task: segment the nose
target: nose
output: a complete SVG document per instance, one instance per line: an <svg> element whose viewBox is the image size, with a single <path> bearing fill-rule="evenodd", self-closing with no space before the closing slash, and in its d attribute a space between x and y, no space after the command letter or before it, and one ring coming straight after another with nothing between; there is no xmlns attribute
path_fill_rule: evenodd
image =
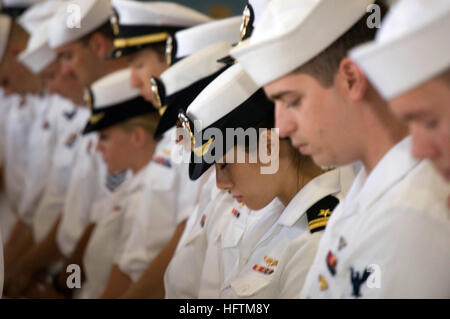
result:
<svg viewBox="0 0 450 319"><path fill-rule="evenodd" d="M231 181L228 176L228 174L223 171L220 167L219 164L215 164L216 174L216 184L219 189L224 190L231 190L233 185Z"/></svg>
<svg viewBox="0 0 450 319"><path fill-rule="evenodd" d="M275 108L275 127L279 129L279 135L281 138L285 138L289 137L293 133L295 129L295 125L291 115L287 114L289 113L284 106L280 105L280 103L276 103Z"/></svg>
<svg viewBox="0 0 450 319"><path fill-rule="evenodd" d="M413 156L419 159L426 159L424 158L434 159L439 156L439 150L434 141L430 133L424 128L416 124L410 125L410 130L412 138L412 150Z"/></svg>
<svg viewBox="0 0 450 319"><path fill-rule="evenodd" d="M69 63L63 60L61 60L60 65L60 70L59 70L63 76L71 75L72 69Z"/></svg>

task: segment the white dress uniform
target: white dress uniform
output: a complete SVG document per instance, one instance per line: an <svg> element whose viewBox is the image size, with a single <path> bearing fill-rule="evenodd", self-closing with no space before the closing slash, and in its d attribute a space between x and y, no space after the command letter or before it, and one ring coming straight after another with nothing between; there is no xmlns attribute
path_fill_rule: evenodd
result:
<svg viewBox="0 0 450 319"><path fill-rule="evenodd" d="M241 214L240 218L234 218L230 224L222 235L221 266L221 291L230 287L230 282L240 274L248 262L253 250L258 242L269 230L277 221L285 208L279 200L275 199L270 205L259 211L240 210ZM356 174L360 168L360 163L340 168L340 185L342 194L346 194L350 188ZM286 254L291 258L291 264L295 264L293 261L297 256L294 251L287 250ZM298 247L296 243L292 243L292 247ZM297 258L303 258L301 252ZM298 240L303 240L301 236Z"/></svg>
<svg viewBox="0 0 450 319"><path fill-rule="evenodd" d="M97 201L108 197L114 189L122 183L131 174L119 174L117 185L108 185L107 181L109 174L100 154L96 150L98 136L95 132L84 136L80 136L80 145L77 151L74 167L64 204L62 219L57 232L57 243L60 251L64 256L69 257L72 255L79 240L83 234L86 228L91 222L95 222L95 218L91 215L97 211L93 209L93 204Z"/></svg>
<svg viewBox="0 0 450 319"><path fill-rule="evenodd" d="M21 199L21 195L25 185L26 175L26 168L28 164L29 157L28 150L28 144L30 129L33 122L34 112L33 108L37 105L36 100L29 94L22 102L20 96L11 100L12 104L8 113L8 117L6 125L5 154L5 163L4 167L5 177L5 191L12 209L16 212Z"/></svg>
<svg viewBox="0 0 450 319"><path fill-rule="evenodd" d="M276 198L269 205L262 209L257 211L252 211L245 207L239 210L239 215L235 216L222 235L221 240L221 249L219 257L220 263L220 273L221 283L217 296L220 297L221 292L229 286L231 280L237 276L248 261L248 257L251 253L257 243L266 232L274 225L285 208L283 204Z"/></svg>
<svg viewBox="0 0 450 319"><path fill-rule="evenodd" d="M146 174L151 164L149 164L139 172L120 186L109 198L102 201L95 205L97 210L98 216L93 216L96 221L96 226L91 236L83 258L83 262L86 278L86 280L82 287L79 298L98 298L102 294L106 287L111 273L112 266L117 263L114 261L124 253L124 245L131 233L135 221L142 222L145 216L140 215L138 207L142 200ZM134 281L139 277L146 265L130 260L130 264L123 265L119 265L120 269ZM146 242L140 242L139 245L145 250Z"/></svg>
<svg viewBox="0 0 450 319"><path fill-rule="evenodd" d="M180 151L181 146L176 144L173 140L172 135L175 129L171 129L163 135L162 140L158 142L152 161L147 172L143 201L139 207L140 215L146 217L145 222L137 220L129 237L124 245L124 252L116 261L120 268L124 269L133 262L149 265L159 252L169 241L178 225L189 218L198 203L201 191L208 176L196 182L189 180L188 173L188 165L171 160L175 157L174 153ZM142 250L141 242L147 243L146 249Z"/></svg>
<svg viewBox="0 0 450 319"><path fill-rule="evenodd" d="M221 298L293 298L298 296L302 287L310 266L313 261L322 232L313 230L314 221L326 218L343 197L340 181L340 170L336 169L318 176L304 186L290 202L276 222L267 233L262 236L248 256L243 257L247 262L238 275L230 281L230 285L221 292ZM292 262L293 253L297 254L296 262ZM316 215L315 210L322 211ZM311 219L311 213L315 216Z"/></svg>
<svg viewBox="0 0 450 319"><path fill-rule="evenodd" d="M0 128L1 132L0 139L0 165L3 165L5 161L6 136L8 119L8 115L12 105L19 103L20 97L17 95L4 96L3 90L0 87L0 106L1 110L0 117Z"/></svg>
<svg viewBox="0 0 450 319"><path fill-rule="evenodd" d="M230 269L237 264L239 264L239 256L240 248L238 246L242 239L244 234L247 235L250 230L259 220L270 220L270 217L278 214L282 210L283 206L276 198L266 207L258 211L253 211L235 201L224 207L219 207L214 218L218 220L215 224L216 227L210 227L207 230L207 249L205 253L205 261L202 269L199 298L204 299L215 299L220 297L221 288L224 286L224 269ZM237 259L229 260L229 264L225 265L223 254L223 246L233 246L232 251L238 254Z"/></svg>
<svg viewBox="0 0 450 319"><path fill-rule="evenodd" d="M33 219L33 236L36 243L41 241L47 234L62 211L73 169L76 151L77 148L80 143L80 133L86 122L90 112L86 109L80 108L74 113L70 119L66 119L66 128L63 135L57 137L56 147L52 161L52 167L48 181L42 198L40 201Z"/></svg>
<svg viewBox="0 0 450 319"><path fill-rule="evenodd" d="M193 213L189 218L174 255L164 275L165 293L165 298L170 299L193 299L199 297L199 292L203 266L207 248L208 241L207 236L207 229L214 228L217 223L221 221L221 213L230 210L236 201L226 192L220 191L215 185L215 172L210 169L208 180L205 184L200 200Z"/></svg>
<svg viewBox="0 0 450 319"><path fill-rule="evenodd" d="M29 143L29 155L31 160L29 161L26 174L27 178L21 201L18 208L18 212L21 219L27 224L31 224L37 206L45 188L52 166L52 159L56 149L57 141L63 133L63 129L66 129L77 111L76 107L68 100L55 95L51 96L47 96L42 99L42 103L46 103L46 108L40 118L36 118L31 128Z"/></svg>
<svg viewBox="0 0 450 319"><path fill-rule="evenodd" d="M15 103L19 103L19 96L15 95L10 96L2 96L0 100L0 167L3 167L3 173L5 173L5 169L6 143L6 136L9 112L11 108ZM16 222L16 216L12 211L6 194L6 190L4 187L0 193L0 226L3 242L6 242L9 237L9 235Z"/></svg>
<svg viewBox="0 0 450 319"><path fill-rule="evenodd" d="M399 143L387 153L368 176L361 170L345 200L337 209L330 221L315 258L300 297L326 298L450 298L450 274L448 270L450 263L450 213L445 204L450 188L434 170L427 161L417 161L410 154L411 141L409 137Z"/></svg>

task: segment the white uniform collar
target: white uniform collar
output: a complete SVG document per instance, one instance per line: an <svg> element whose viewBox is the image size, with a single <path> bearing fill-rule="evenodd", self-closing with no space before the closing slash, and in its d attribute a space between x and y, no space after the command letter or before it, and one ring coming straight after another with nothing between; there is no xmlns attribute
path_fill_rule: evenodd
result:
<svg viewBox="0 0 450 319"><path fill-rule="evenodd" d="M122 185L118 188L116 192L120 191L121 193L124 192L127 194L130 194L140 190L143 186L145 180L146 174L150 165L151 161L148 164L135 174L134 174L130 171L127 172L127 176L125 180Z"/></svg>
<svg viewBox="0 0 450 319"><path fill-rule="evenodd" d="M340 172L338 168L325 173L313 179L301 189L289 203L278 220L278 224L290 227L294 225L303 215L307 210L309 208L318 201L328 195L339 193L341 191L340 178Z"/></svg>
<svg viewBox="0 0 450 319"><path fill-rule="evenodd" d="M372 204L395 184L407 175L420 161L414 159L410 153L411 145L411 138L407 137L392 147L378 163L368 177L364 169L361 169L347 196L344 211L347 211L346 207L353 202L360 204L359 211L363 211Z"/></svg>

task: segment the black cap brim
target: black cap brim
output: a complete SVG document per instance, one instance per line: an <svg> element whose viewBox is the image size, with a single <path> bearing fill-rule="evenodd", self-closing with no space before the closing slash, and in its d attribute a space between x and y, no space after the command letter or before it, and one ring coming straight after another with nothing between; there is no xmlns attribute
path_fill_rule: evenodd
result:
<svg viewBox="0 0 450 319"><path fill-rule="evenodd" d="M232 111L220 119L203 130L201 136L196 136L196 148L200 148L210 140L203 138L203 133L210 128L216 128L220 130L224 139L226 138L226 128L242 128L244 131L251 127L255 127L260 123L269 118L274 116L274 104L266 96L263 90L259 89L257 92ZM231 143L225 140L221 142L223 148L219 149L220 145L215 139L211 142L208 149L202 156L198 156L195 152L191 152L191 160L189 166L189 176L191 180L196 180L214 164L219 160L233 147L238 144L235 138Z"/></svg>

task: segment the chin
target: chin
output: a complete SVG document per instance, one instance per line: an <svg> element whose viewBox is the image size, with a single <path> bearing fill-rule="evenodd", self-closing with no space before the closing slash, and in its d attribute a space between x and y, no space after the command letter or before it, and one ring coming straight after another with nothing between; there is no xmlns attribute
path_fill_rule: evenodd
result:
<svg viewBox="0 0 450 319"><path fill-rule="evenodd" d="M262 203L262 202L257 203L253 202L248 202L250 203L244 202L244 203L247 207L248 208L253 211L257 211L262 209L268 205L270 204L270 203L273 199L267 202Z"/></svg>

